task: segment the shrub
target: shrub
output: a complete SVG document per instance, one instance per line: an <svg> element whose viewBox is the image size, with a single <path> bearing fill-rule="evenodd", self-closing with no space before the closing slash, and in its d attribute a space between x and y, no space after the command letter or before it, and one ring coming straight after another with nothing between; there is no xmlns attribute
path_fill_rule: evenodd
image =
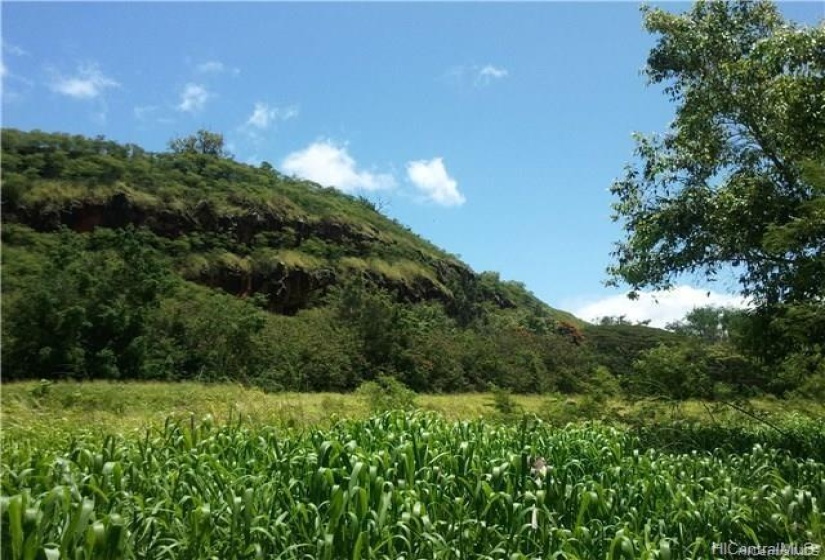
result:
<svg viewBox="0 0 825 560"><path fill-rule="evenodd" d="M634 363L635 375L631 382L631 388L635 394L665 397L680 400L691 398L705 398L712 394L712 384L708 376L701 351L696 344L681 344L673 346L662 345L644 352Z"/></svg>
<svg viewBox="0 0 825 560"><path fill-rule="evenodd" d="M415 393L395 378L385 375L380 375L373 381L368 381L361 384L356 391L357 395L365 400L370 410L377 413L395 410L409 410L415 407Z"/></svg>
<svg viewBox="0 0 825 560"><path fill-rule="evenodd" d="M152 331L148 338L151 343L147 375L156 378L195 378L205 381L218 381L222 379L231 379L255 383L267 370L265 347L260 335L267 319L266 314L249 301L192 286L183 286L162 301L162 305L153 316ZM264 378L262 388L272 391L278 389L272 379Z"/></svg>
<svg viewBox="0 0 825 560"><path fill-rule="evenodd" d="M591 396L599 402L605 401L610 397L621 394L621 387L618 380L610 371L607 367L600 365L595 367L586 388L586 393Z"/></svg>
<svg viewBox="0 0 825 560"><path fill-rule="evenodd" d="M53 382L49 380L45 379L41 379L40 382L28 391L29 395L36 401L38 401L42 398L48 395L53 384Z"/></svg>
<svg viewBox="0 0 825 560"><path fill-rule="evenodd" d="M771 387L779 394L790 392L806 398L822 398L818 396L825 392L823 388L823 380L825 380L825 353L815 348L808 352L795 352L789 355L779 364L776 376L771 383Z"/></svg>
<svg viewBox="0 0 825 560"><path fill-rule="evenodd" d="M490 392L492 393L493 401L489 406L491 406L498 412L503 415L508 416L521 413L523 410L521 406L517 403L508 389L498 387L494 385L490 385Z"/></svg>

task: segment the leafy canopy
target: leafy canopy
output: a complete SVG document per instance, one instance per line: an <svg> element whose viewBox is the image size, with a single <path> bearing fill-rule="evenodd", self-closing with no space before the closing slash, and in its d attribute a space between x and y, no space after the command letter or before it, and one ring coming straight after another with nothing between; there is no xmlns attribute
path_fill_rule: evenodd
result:
<svg viewBox="0 0 825 560"><path fill-rule="evenodd" d="M172 282L168 269L146 242L146 233L131 229L124 230L104 230L86 239L63 229L57 244L49 251L47 263L43 269L7 307L3 336L4 376L13 380L26 377L92 379L139 378L144 372L150 351L151 317Z"/></svg>
<svg viewBox="0 0 825 560"><path fill-rule="evenodd" d="M667 324L665 329L678 333L698 338L710 343L729 341L732 339L737 340L742 337L742 332L746 327L747 311L729 307L703 306L692 309L683 319Z"/></svg>
<svg viewBox="0 0 825 560"><path fill-rule="evenodd" d="M226 150L224 144L224 138L222 134L200 129L196 134L174 139L169 142L170 151L175 154L194 154L221 157L229 157L230 155Z"/></svg>
<svg viewBox="0 0 825 560"><path fill-rule="evenodd" d="M681 273L699 273L712 282L722 272L736 273L742 293L762 305L819 301L825 296L825 82L825 27L800 27L783 20L772 2L698 2L686 14L672 14L660 9L644 8L646 29L659 37L648 57L646 73L651 83L665 85L664 91L677 106L676 117L664 135L636 136L638 159L613 186L615 220L623 222L626 238L617 244L609 271L613 284L624 280L635 292L644 287L666 290Z"/></svg>

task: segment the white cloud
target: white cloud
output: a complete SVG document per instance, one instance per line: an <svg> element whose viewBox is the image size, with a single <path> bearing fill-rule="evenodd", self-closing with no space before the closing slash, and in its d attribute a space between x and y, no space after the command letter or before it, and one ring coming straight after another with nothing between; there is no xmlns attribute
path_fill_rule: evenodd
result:
<svg viewBox="0 0 825 560"><path fill-rule="evenodd" d="M509 73L507 69L498 67L488 64L478 70L475 81L476 85L488 85L494 80L499 80L507 77Z"/></svg>
<svg viewBox="0 0 825 560"><path fill-rule="evenodd" d="M2 99L4 103L12 103L22 100L30 90L34 87L35 83L26 77L15 72L6 62L6 53L16 56L23 56L29 54L22 49L4 42L2 45L2 56L0 56L0 78L2 81Z"/></svg>
<svg viewBox="0 0 825 560"><path fill-rule="evenodd" d="M269 128L276 120L287 120L298 116L298 109L293 106L282 109L275 107L271 107L267 104L262 102L256 102L252 113L246 122L246 126L257 128L263 130Z"/></svg>
<svg viewBox="0 0 825 560"><path fill-rule="evenodd" d="M407 164L407 174L408 178L418 190L422 192L428 200L444 206L455 206L462 205L467 199L459 192L457 182L449 176L443 162L443 158L434 158L428 161L424 160L412 161Z"/></svg>
<svg viewBox="0 0 825 560"><path fill-rule="evenodd" d="M54 91L67 96L77 99L93 99L99 97L106 89L119 87L119 83L103 74L96 64L86 64L79 67L75 75L71 76L56 76L50 84L50 88Z"/></svg>
<svg viewBox="0 0 825 560"><path fill-rule="evenodd" d="M240 70L237 68L233 68L229 67L222 62L217 60L211 60L199 64L195 66L195 72L202 74L216 74L231 73L235 75L239 74Z"/></svg>
<svg viewBox="0 0 825 560"><path fill-rule="evenodd" d="M202 110L211 95L203 85L192 83L187 83L181 94L181 101L177 107L180 111L193 113Z"/></svg>
<svg viewBox="0 0 825 560"><path fill-rule="evenodd" d="M487 64L483 66L475 65L463 65L455 66L449 69L444 73L443 78L446 82L454 86L462 86L482 87L490 85L495 81L501 80L505 78L509 75L509 71L505 68L496 66L491 64Z"/></svg>
<svg viewBox="0 0 825 560"><path fill-rule="evenodd" d="M681 319L694 308L711 305L742 308L748 306L748 302L742 297L705 290L684 285L679 285L668 291L640 292L638 299L632 300L623 294L608 296L574 307L572 311L575 315L588 321L594 321L605 316L624 316L628 321L635 322L650 320L650 326L663 327L667 324Z"/></svg>
<svg viewBox="0 0 825 560"><path fill-rule="evenodd" d="M371 191L391 188L395 186L395 181L391 174L376 174L358 169L356 161L348 153L346 147L339 146L328 140L314 142L305 149L290 153L284 160L281 167L285 172L328 186L333 186L345 192L352 192L360 190Z"/></svg>
<svg viewBox="0 0 825 560"><path fill-rule="evenodd" d="M225 70L225 66L222 62L218 61L207 61L196 66L196 71L200 73L220 73Z"/></svg>
<svg viewBox="0 0 825 560"><path fill-rule="evenodd" d="M28 55L28 52L22 48L16 45L6 42L8 41L2 40L2 49L10 54L17 56L21 56Z"/></svg>
<svg viewBox="0 0 825 560"><path fill-rule="evenodd" d="M4 40L2 42L2 52L15 56L23 56L28 55L27 51L18 46L9 43ZM4 60L0 59L0 77L13 77L13 74L8 69Z"/></svg>

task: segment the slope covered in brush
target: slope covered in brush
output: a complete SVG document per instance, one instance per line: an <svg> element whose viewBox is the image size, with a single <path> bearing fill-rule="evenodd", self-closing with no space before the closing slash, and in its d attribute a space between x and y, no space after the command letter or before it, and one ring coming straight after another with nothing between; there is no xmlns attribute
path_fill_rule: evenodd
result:
<svg viewBox="0 0 825 560"><path fill-rule="evenodd" d="M575 321L571 315L549 308L517 284L498 281L497 275L476 275L466 264L378 212L370 201L307 181L286 177L264 162L259 168L241 164L219 154L183 148L177 153L149 153L136 146L61 134L3 130L3 200L6 221L20 223L42 232L55 231L63 225L76 232L89 232L97 228L144 227L164 240L173 240L166 252L174 259L175 269L185 278L239 295L263 292L272 311L291 313L311 306L318 293L345 278L358 274L410 301L440 300L446 304L465 296L500 307L535 306L554 318Z"/></svg>
<svg viewBox="0 0 825 560"><path fill-rule="evenodd" d="M522 391L575 390L585 387L594 365L602 361L581 334L583 322L538 300L521 283L501 281L495 272L476 273L467 265L381 213L367 200L281 174L267 163L254 167L236 162L197 140L221 139L204 132L166 153L150 153L136 146L72 135L4 130L2 138L3 217L4 377L86 377L241 379L280 389L349 389L384 372L395 376L417 390L455 390L481 388L494 384Z"/></svg>

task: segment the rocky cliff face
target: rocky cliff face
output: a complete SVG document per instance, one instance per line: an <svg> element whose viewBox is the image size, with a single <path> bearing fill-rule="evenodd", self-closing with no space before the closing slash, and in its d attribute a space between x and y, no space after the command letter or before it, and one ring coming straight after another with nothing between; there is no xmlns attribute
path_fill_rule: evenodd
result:
<svg viewBox="0 0 825 560"><path fill-rule="evenodd" d="M150 153L134 146L64 134L2 129L2 207L4 222L22 224L39 232L54 232L64 226L82 235L103 228L142 227L158 237L150 242L165 253L184 278L240 296L263 293L271 311L289 315L316 303L330 287L359 276L409 302L440 301L455 315L471 319L482 307L519 308L564 319L572 318L543 304L518 283L500 281L496 274L476 274L465 264L381 213L367 200L280 174L270 166L252 167L212 153Z"/></svg>
<svg viewBox="0 0 825 560"><path fill-rule="evenodd" d="M206 232L223 236L239 248L255 246L258 234L268 234L265 247L271 249L286 249L299 252L308 240L315 239L335 247L347 248L342 254L365 256L390 251L392 243L382 238L380 230L369 224L353 224L329 218L317 220L287 217L272 210L250 207L228 214L218 212L207 199L190 205L179 205L173 209L135 201L126 192L117 192L104 199L70 200L58 203L19 205L5 215L7 221L21 223L41 232L55 231L64 226L78 233L87 233L99 228L144 227L159 237L175 239ZM305 307L352 272L340 265L340 259L329 258L310 266L285 262L269 262L266 267L257 267L253 258L247 257L243 265L233 262L216 262L206 270L187 275L188 279L241 296L262 293L266 295L269 309L277 313L292 314ZM369 269L360 271L363 277L376 285L394 292L404 301L413 302L437 300L447 303L451 296L448 284L471 281L474 275L471 269L457 260L432 258L421 251L418 256L427 273L400 278ZM507 302L501 301L502 308L509 306Z"/></svg>

